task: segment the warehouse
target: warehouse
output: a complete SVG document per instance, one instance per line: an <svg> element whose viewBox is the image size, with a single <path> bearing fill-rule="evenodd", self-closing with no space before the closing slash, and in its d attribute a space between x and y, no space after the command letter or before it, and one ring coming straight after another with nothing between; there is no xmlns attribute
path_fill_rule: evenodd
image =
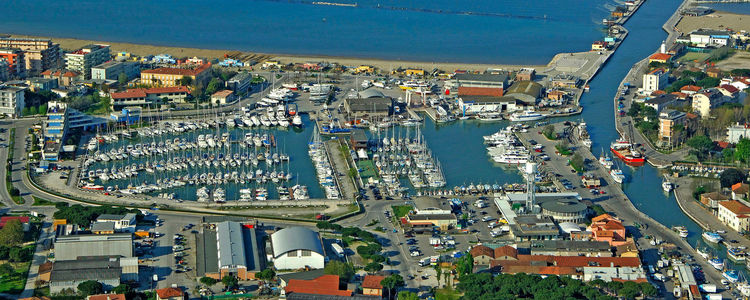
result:
<svg viewBox="0 0 750 300"><path fill-rule="evenodd" d="M138 262L137 258L119 258L97 257L74 260L58 261L53 263L49 274L50 290L51 293L58 293L65 289L77 290L78 284L88 280L94 280L103 284L105 291L117 286L122 282L138 282ZM40 277L46 277L40 270Z"/></svg>
<svg viewBox="0 0 750 300"><path fill-rule="evenodd" d="M318 233L310 229L302 227L290 227L277 231L271 235L271 242L274 264L275 268L281 270L289 270L305 268L320 269L324 267L325 261L325 254L321 239Z"/></svg>
<svg viewBox="0 0 750 300"><path fill-rule="evenodd" d="M133 253L132 234L128 233L122 233L120 234L100 235L88 234L61 236L56 238L55 245L55 256L56 260L74 260L80 257L107 256L133 257Z"/></svg>
<svg viewBox="0 0 750 300"><path fill-rule="evenodd" d="M461 74L456 74L448 85L456 88L459 96L471 95L482 96L491 96L500 97L504 95L504 91L507 85L508 79L507 74L477 74L463 73Z"/></svg>

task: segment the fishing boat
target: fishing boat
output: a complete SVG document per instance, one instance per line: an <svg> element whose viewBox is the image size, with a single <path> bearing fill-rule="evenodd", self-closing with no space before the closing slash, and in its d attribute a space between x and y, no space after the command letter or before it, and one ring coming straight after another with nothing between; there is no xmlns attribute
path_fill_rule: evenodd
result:
<svg viewBox="0 0 750 300"><path fill-rule="evenodd" d="M688 236L689 232L686 227L682 226L676 226L672 228L675 231L679 234L680 237L684 238Z"/></svg>
<svg viewBox="0 0 750 300"><path fill-rule="evenodd" d="M711 243L716 243L714 244L721 242L723 239L719 234L715 232L707 231L702 234L702 237L707 241Z"/></svg>
<svg viewBox="0 0 750 300"><path fill-rule="evenodd" d="M674 188L674 184L671 182L665 177L665 181L662 184L662 189L667 193L671 192Z"/></svg>
<svg viewBox="0 0 750 300"><path fill-rule="evenodd" d="M746 259L746 254L745 247L727 247L727 257L731 260L737 262L745 261Z"/></svg>
<svg viewBox="0 0 750 300"><path fill-rule="evenodd" d="M599 163L605 168L607 169L611 169L613 165L613 162L610 156L605 154L602 151L602 154L599 159Z"/></svg>
<svg viewBox="0 0 750 300"><path fill-rule="evenodd" d="M705 249L707 248L697 247L696 250L699 255L703 258L705 259L709 259L710 255L710 253Z"/></svg>
<svg viewBox="0 0 750 300"><path fill-rule="evenodd" d="M739 272L735 270L730 269L722 273L722 277L724 278L731 283L735 283L738 282L739 278Z"/></svg>
<svg viewBox="0 0 750 300"><path fill-rule="evenodd" d="M623 139L619 139L611 144L610 149L618 158L624 161L626 165L633 166L641 166L645 164L645 156L635 149L631 143Z"/></svg>
<svg viewBox="0 0 750 300"><path fill-rule="evenodd" d="M543 119L547 116L540 113L536 112L532 110L524 110L526 111L518 112L514 113L510 115L509 120L513 122L517 122L534 121Z"/></svg>
<svg viewBox="0 0 750 300"><path fill-rule="evenodd" d="M713 258L708 261L711 266L718 270L723 270L725 265L724 261L718 258Z"/></svg>
<svg viewBox="0 0 750 300"><path fill-rule="evenodd" d="M609 171L610 175L615 182L620 183L620 184L624 182L625 178L625 177L623 173L619 168L615 166Z"/></svg>

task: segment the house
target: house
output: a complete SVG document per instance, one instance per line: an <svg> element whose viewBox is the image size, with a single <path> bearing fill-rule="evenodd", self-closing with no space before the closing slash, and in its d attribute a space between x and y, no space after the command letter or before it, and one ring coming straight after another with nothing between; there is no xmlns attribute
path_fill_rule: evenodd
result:
<svg viewBox="0 0 750 300"><path fill-rule="evenodd" d="M383 287L381 281L385 279L385 276L371 275L366 275L363 280L362 285L362 294L365 295L376 296L383 297Z"/></svg>
<svg viewBox="0 0 750 300"><path fill-rule="evenodd" d="M94 44L90 44L70 53L66 53L64 58L66 69L76 72L83 75L84 79L91 79L91 68L101 64L111 59L110 52L110 45Z"/></svg>
<svg viewBox="0 0 750 300"><path fill-rule="evenodd" d="M741 124L737 123L737 124L729 126L727 129L727 142L735 144L739 142L739 140L743 138L750 139L750 124Z"/></svg>
<svg viewBox="0 0 750 300"><path fill-rule="evenodd" d="M123 215L107 214L103 214L97 217L96 223L113 223L115 231L120 232L134 232L136 227L136 214L132 213L128 213Z"/></svg>
<svg viewBox="0 0 750 300"><path fill-rule="evenodd" d="M677 96L670 94L663 94L656 97L651 98L644 101L644 105L648 107L654 108L657 114L668 107L676 104L677 100Z"/></svg>
<svg viewBox="0 0 750 300"><path fill-rule="evenodd" d="M63 86L65 87L73 85L78 78L82 77L78 72L67 70L46 70L40 74L44 78L53 79L57 79L58 83L58 86Z"/></svg>
<svg viewBox="0 0 750 300"><path fill-rule="evenodd" d="M750 208L741 201L735 200L727 200L719 203L718 210L718 219L724 224L740 233L747 232L750 228Z"/></svg>
<svg viewBox="0 0 750 300"><path fill-rule="evenodd" d="M508 80L508 76L504 73L498 74L481 74L461 73L459 74L455 74L450 84L446 83L446 85L457 88L459 96L469 95L478 96L491 96L500 97L504 95Z"/></svg>
<svg viewBox="0 0 750 300"><path fill-rule="evenodd" d="M652 62L667 64L665 63L670 63L672 59L672 55L664 53L655 53L649 57L649 63L654 63Z"/></svg>
<svg viewBox="0 0 750 300"><path fill-rule="evenodd" d="M716 78L720 78L722 73L722 72L720 69L716 68L710 68L706 69L706 75L710 77Z"/></svg>
<svg viewBox="0 0 750 300"><path fill-rule="evenodd" d="M615 247L615 256L620 257L639 257L639 251L633 239L632 238L628 238L626 243L620 245Z"/></svg>
<svg viewBox="0 0 750 300"><path fill-rule="evenodd" d="M365 150L369 148L369 139L365 133L363 129L358 128L354 128L356 129L353 129L350 135L350 144L353 149L358 150L362 149Z"/></svg>
<svg viewBox="0 0 750 300"><path fill-rule="evenodd" d="M92 224L91 228L91 232L94 234L114 234L115 232L115 223L113 222L97 222Z"/></svg>
<svg viewBox="0 0 750 300"><path fill-rule="evenodd" d="M157 297L155 298L158 300L182 300L186 299L185 294L181 289L173 287L157 289L155 291Z"/></svg>
<svg viewBox="0 0 750 300"><path fill-rule="evenodd" d="M144 108L157 108L159 105L167 103L184 103L189 94L188 88L184 86L172 86L168 87L154 88L144 89L140 88L134 89L128 89L124 92L113 92L109 94L112 99L112 104L113 110L120 110L129 106L138 106Z"/></svg>
<svg viewBox="0 0 750 300"><path fill-rule="evenodd" d="M592 218L591 223L588 228L588 231L591 231L593 240L607 242L612 246L618 246L624 244L626 241L626 230L619 219L608 214L603 214L596 217Z"/></svg>
<svg viewBox="0 0 750 300"><path fill-rule="evenodd" d="M732 85L728 84L723 84L716 88L719 92L721 92L724 96L729 97L733 99L737 99L739 95L740 91L740 90Z"/></svg>
<svg viewBox="0 0 750 300"><path fill-rule="evenodd" d="M244 71L237 74L228 80L225 84L226 88L230 89L239 94L247 92L251 88L252 76L249 72Z"/></svg>
<svg viewBox="0 0 750 300"><path fill-rule="evenodd" d="M700 202L706 206L710 208L717 209L719 204L720 203L729 200L729 197L725 195L718 192L708 192L710 193L705 193L700 195Z"/></svg>
<svg viewBox="0 0 750 300"><path fill-rule="evenodd" d="M433 228L437 227L441 230L446 231L456 227L458 223L457 217L448 209L441 209L433 207L427 207L420 209L415 209L402 218L401 222L404 227L409 228L417 232L432 232Z"/></svg>
<svg viewBox="0 0 750 300"><path fill-rule="evenodd" d="M701 89L700 87L693 85L686 85L681 88L680 91L681 92L691 96L700 91Z"/></svg>
<svg viewBox="0 0 750 300"><path fill-rule="evenodd" d="M730 32L725 30L698 29L697 29L689 33L691 43L695 44L699 47L716 46L728 46L730 39Z"/></svg>
<svg viewBox="0 0 750 300"><path fill-rule="evenodd" d="M491 261L496 259L505 260L517 260L518 250L511 246L507 245L499 247L494 248L494 249L488 246L479 244L472 247L469 251L472 256L474 260L474 265L489 265Z"/></svg>
<svg viewBox="0 0 750 300"><path fill-rule="evenodd" d="M27 216L4 216L0 217L0 228L3 228L7 222L13 220L17 220L22 224L23 230L24 231L28 231L30 226L29 220L31 219Z"/></svg>
<svg viewBox="0 0 750 300"><path fill-rule="evenodd" d="M664 89L668 85L669 81L669 72L662 68L658 68L648 73L643 75L643 91L651 92Z"/></svg>
<svg viewBox="0 0 750 300"><path fill-rule="evenodd" d="M515 217L515 224L510 225L510 231L516 242L539 240L556 240L562 238L559 228L553 221L551 217L547 216L524 215Z"/></svg>
<svg viewBox="0 0 750 300"><path fill-rule="evenodd" d="M211 102L217 105L225 105L234 102L236 98L234 92L231 90L220 90L222 91L218 91L211 95Z"/></svg>
<svg viewBox="0 0 750 300"><path fill-rule="evenodd" d="M310 295L339 296L347 297L352 296L353 291L340 288L340 280L338 275L324 275L312 280L290 279L284 290L288 299L293 298L294 294Z"/></svg>
<svg viewBox="0 0 750 300"><path fill-rule="evenodd" d="M607 50L607 43L603 41L596 41L592 43L591 48L592 51L598 51Z"/></svg>
<svg viewBox="0 0 750 300"><path fill-rule="evenodd" d="M748 200L748 195L750 192L750 185L741 182L735 184L731 186L732 194L732 199L735 200Z"/></svg>
<svg viewBox="0 0 750 300"><path fill-rule="evenodd" d="M658 135L660 143L667 145L673 145L681 141L679 134L675 132L675 125L680 124L684 126L686 119L686 113L670 109L664 109L659 115L659 135Z"/></svg>
<svg viewBox="0 0 750 300"><path fill-rule="evenodd" d="M125 294L100 294L96 295L90 295L86 297L86 300L127 300Z"/></svg>
<svg viewBox="0 0 750 300"><path fill-rule="evenodd" d="M535 75L536 75L535 69L531 68L523 68L516 73L515 81L532 81L535 79Z"/></svg>
<svg viewBox="0 0 750 300"><path fill-rule="evenodd" d="M720 92L716 88L712 88L703 91L703 92L694 94L692 98L692 107L693 111L698 113L703 118L708 117L712 109L717 107L727 102L727 98Z"/></svg>
<svg viewBox="0 0 750 300"><path fill-rule="evenodd" d="M13 117L13 118L21 116L22 111L25 106L25 101L26 89L22 88L6 86L2 85L4 86L0 86L0 113L8 117Z"/></svg>
<svg viewBox="0 0 750 300"><path fill-rule="evenodd" d="M567 94L566 92L559 90L548 90L547 93L547 99L555 101L564 101Z"/></svg>
<svg viewBox="0 0 750 300"><path fill-rule="evenodd" d="M205 83L210 79L211 73L211 63L206 63L193 68L183 68L163 67L155 69L141 71L140 78L140 83L143 84L159 87L167 87L182 86L182 78L190 78L191 84Z"/></svg>
<svg viewBox="0 0 750 300"><path fill-rule="evenodd" d="M318 233L305 227L289 227L279 230L271 235L271 244L273 256L274 267L278 269L298 269L305 268L320 269L324 267L326 255L324 251L322 241Z"/></svg>

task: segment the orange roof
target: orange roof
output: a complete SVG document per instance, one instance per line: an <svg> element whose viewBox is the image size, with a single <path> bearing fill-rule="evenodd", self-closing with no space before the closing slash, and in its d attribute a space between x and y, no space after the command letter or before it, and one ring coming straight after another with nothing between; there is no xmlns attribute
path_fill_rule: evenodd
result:
<svg viewBox="0 0 750 300"><path fill-rule="evenodd" d="M733 184L731 188L733 192L742 194L750 192L750 185L743 183L739 182L741 183Z"/></svg>
<svg viewBox="0 0 750 300"><path fill-rule="evenodd" d="M145 90L146 89L129 89L124 92L118 92L110 93L111 98L114 99L135 98L144 98L147 96Z"/></svg>
<svg viewBox="0 0 750 300"><path fill-rule="evenodd" d="M651 60L656 60L667 61L671 59L672 55L667 54L663 53L655 53L648 58Z"/></svg>
<svg viewBox="0 0 750 300"><path fill-rule="evenodd" d="M517 249L507 245L505 246L499 247L495 249L494 250L494 256L495 258L503 256L513 257L516 258L517 256Z"/></svg>
<svg viewBox="0 0 750 300"><path fill-rule="evenodd" d="M382 289L381 281L386 278L384 277L386 276L370 275L366 275L363 280L362 285L363 288L378 289Z"/></svg>
<svg viewBox="0 0 750 300"><path fill-rule="evenodd" d="M98 295L94 295L88 296L87 300L126 300L126 298L125 294L100 294Z"/></svg>
<svg viewBox="0 0 750 300"><path fill-rule="evenodd" d="M217 97L226 97L232 94L234 92L231 90L221 90L219 91L218 91L213 94L212 93L212 97L216 96Z"/></svg>
<svg viewBox="0 0 750 300"><path fill-rule="evenodd" d="M725 85L721 85L720 87L728 92L733 94L738 92L739 90L735 87L731 85L727 84L723 84Z"/></svg>
<svg viewBox="0 0 750 300"><path fill-rule="evenodd" d="M72 71L68 71L66 72L61 76L66 77L75 77L79 75L78 73Z"/></svg>
<svg viewBox="0 0 750 300"><path fill-rule="evenodd" d="M684 86L679 90L684 91L688 91L697 92L701 90L702 89L698 86L692 85L688 85Z"/></svg>
<svg viewBox="0 0 750 300"><path fill-rule="evenodd" d="M670 94L674 95L679 98L682 99L686 98L688 95L684 93L680 92L674 92L670 93Z"/></svg>
<svg viewBox="0 0 750 300"><path fill-rule="evenodd" d="M206 64L203 64L198 67L194 69L173 68L165 67L149 70L145 70L140 73L153 74L179 75L188 76L195 76L201 73L211 67L210 63Z"/></svg>
<svg viewBox="0 0 750 300"><path fill-rule="evenodd" d="M111 98L115 99L132 98L145 98L149 94L177 93L188 93L189 91L187 87L181 86L176 86L174 87L165 87L145 89L137 88L139 89L129 89L124 92L116 92L110 94Z"/></svg>
<svg viewBox="0 0 750 300"><path fill-rule="evenodd" d="M52 73L52 71L48 69L49 70L46 70L39 74L44 75L51 75Z"/></svg>
<svg viewBox="0 0 750 300"><path fill-rule="evenodd" d="M591 222L593 223L598 222L604 220L616 220L618 219L614 217L609 214L605 213L603 214L602 214L593 218L592 218Z"/></svg>
<svg viewBox="0 0 750 300"><path fill-rule="evenodd" d="M307 280L291 279L285 288L286 293L294 293L311 294L322 295L345 296L351 296L353 291L347 290L339 290L339 276L335 275L324 275L312 280Z"/></svg>
<svg viewBox="0 0 750 300"><path fill-rule="evenodd" d="M494 258L494 253L493 249L483 245L478 245L473 247L472 247L470 251L470 254L474 257L482 256L482 255Z"/></svg>
<svg viewBox="0 0 750 300"><path fill-rule="evenodd" d="M625 229L625 228L620 221L616 220L611 220L607 222L606 222L603 227L605 229L612 230L616 230Z"/></svg>
<svg viewBox="0 0 750 300"><path fill-rule="evenodd" d="M719 202L719 205L729 210L736 215L750 214L750 207L747 206L736 200L727 200L729 201L725 201Z"/></svg>
<svg viewBox="0 0 750 300"><path fill-rule="evenodd" d="M166 299L166 298L179 297L184 297L184 293L181 289L177 288L173 288L169 288L157 289L156 292L159 298Z"/></svg>
<svg viewBox="0 0 750 300"><path fill-rule="evenodd" d="M666 94L666 92L662 90L658 90L654 91L650 94L653 95L662 95Z"/></svg>

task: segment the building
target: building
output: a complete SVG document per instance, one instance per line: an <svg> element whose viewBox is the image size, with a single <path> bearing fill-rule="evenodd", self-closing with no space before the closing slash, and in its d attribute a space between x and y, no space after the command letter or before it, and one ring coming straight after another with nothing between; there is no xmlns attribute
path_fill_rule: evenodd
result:
<svg viewBox="0 0 750 300"><path fill-rule="evenodd" d="M383 287L381 281L385 279L385 276L373 275L366 275L363 280L361 287L362 287L362 295L376 296L383 297Z"/></svg>
<svg viewBox="0 0 750 300"><path fill-rule="evenodd" d="M329 299L326 297L321 297L319 298L314 296L307 298L303 295L332 296L349 297L353 295L353 291L340 288L340 280L338 275L324 275L312 280L291 279L284 289L287 299ZM303 297L296 298L299 296L303 296Z"/></svg>
<svg viewBox="0 0 750 300"><path fill-rule="evenodd" d="M740 93L740 90L732 85L728 84L723 84L718 87L715 88L725 96L733 99L737 99Z"/></svg>
<svg viewBox="0 0 750 300"><path fill-rule="evenodd" d="M591 223L587 229L592 233L592 239L595 241L606 242L610 245L615 247L627 243L626 234L626 229L622 224L621 220L608 214L603 214L596 217L592 218Z"/></svg>
<svg viewBox="0 0 750 300"><path fill-rule="evenodd" d="M303 227L288 227L271 234L271 243L273 255L274 267L281 270L288 269L297 269L306 268L319 269L324 267L325 261L325 253L323 249L322 241L318 233L307 228Z"/></svg>
<svg viewBox="0 0 750 300"><path fill-rule="evenodd" d="M523 249L525 253L529 253L532 255L568 256L610 257L612 256L612 248L609 243L602 241L559 240L545 240L541 241L532 241L523 243L518 245L519 250Z"/></svg>
<svg viewBox="0 0 750 300"><path fill-rule="evenodd" d="M362 118L366 116L370 117L387 116L393 114L393 102L392 98L386 96L380 91L373 89L368 89L358 93L355 97L350 97L344 100L344 108L350 119L355 119Z"/></svg>
<svg viewBox="0 0 750 300"><path fill-rule="evenodd" d="M67 288L76 291L78 284L88 280L95 280L103 284L105 290L109 290L117 286L123 282L138 282L138 258L129 258L101 257L90 257L73 260L60 260L58 257L49 270L49 279L50 293L59 293ZM41 273L39 277L44 277Z"/></svg>
<svg viewBox="0 0 750 300"><path fill-rule="evenodd" d="M86 297L86 300L127 300L125 294L100 294L96 295L90 295Z"/></svg>
<svg viewBox="0 0 750 300"><path fill-rule="evenodd" d="M627 281L646 282L646 276L645 271L639 271L636 269L642 269L640 259L636 257L602 257L568 256L530 255L518 254L514 260L508 260L496 259L490 262L490 267L494 269L498 269L503 273L513 274L522 273L544 275L564 275L569 276L574 279L578 279L586 281L596 279L622 281ZM614 270L605 268L617 268Z"/></svg>
<svg viewBox="0 0 750 300"><path fill-rule="evenodd" d="M731 186L732 194L732 199L735 200L748 200L748 194L750 194L750 185L740 182Z"/></svg>
<svg viewBox="0 0 750 300"><path fill-rule="evenodd" d="M664 63L662 64L670 63L672 59L672 55L664 53L655 53L649 57L649 63L655 63L653 62L660 63Z"/></svg>
<svg viewBox="0 0 750 300"><path fill-rule="evenodd" d="M351 131L350 138L350 145L351 145L353 149L358 150L362 149L366 151L369 147L369 139L365 133L363 129L357 128L356 128Z"/></svg>
<svg viewBox="0 0 750 300"><path fill-rule="evenodd" d="M535 69L531 68L524 68L517 72L515 79L515 81L532 81L535 79L535 75L536 75Z"/></svg>
<svg viewBox="0 0 750 300"><path fill-rule="evenodd" d="M526 105L535 105L538 100L542 95L543 90L543 86L541 84L531 81L517 81L507 90L506 97L511 97L517 100L522 102Z"/></svg>
<svg viewBox="0 0 750 300"><path fill-rule="evenodd" d="M727 142L735 144L739 142L739 140L743 138L750 139L750 124L741 124L737 123L737 124L729 126L727 129Z"/></svg>
<svg viewBox="0 0 750 300"><path fill-rule="evenodd" d="M128 81L138 77L140 73L140 66L138 63L130 61L108 61L91 67L91 79L98 80L119 80L120 73L125 75Z"/></svg>
<svg viewBox="0 0 750 300"><path fill-rule="evenodd" d="M695 16L693 17L701 16L709 14L713 12L713 9L707 7L701 6L694 6L696 7L691 7L687 8L682 11L682 15L687 16Z"/></svg>
<svg viewBox="0 0 750 300"><path fill-rule="evenodd" d="M46 70L40 74L44 77L42 78L55 79L58 81L58 86L71 86L79 77L80 79L80 74L76 72L67 70L63 71L64 70Z"/></svg>
<svg viewBox="0 0 750 300"><path fill-rule="evenodd" d="M663 110L670 106L674 106L676 104L678 99L676 95L670 94L662 94L655 97L645 100L644 103L645 106L653 108L658 115Z"/></svg>
<svg viewBox="0 0 750 300"><path fill-rule="evenodd" d="M557 240L562 238L558 226L553 222L551 217L541 217L533 215L523 215L521 216L517 216L510 226L511 232L516 242L540 240Z"/></svg>
<svg viewBox="0 0 750 300"><path fill-rule="evenodd" d="M160 300L182 300L186 299L185 294L181 289L173 287L157 289L155 291L157 298L155 299Z"/></svg>
<svg viewBox="0 0 750 300"><path fill-rule="evenodd" d="M640 283L643 282L648 282L646 271L641 267L617 267L599 266L593 267L583 266L583 281L587 282L593 280L602 280L606 282L617 281L631 281Z"/></svg>
<svg viewBox="0 0 750 300"><path fill-rule="evenodd" d="M24 67L25 65L27 75L34 75L38 74L44 70L53 69L59 67L62 59L61 52L58 44L54 43L50 40L46 39L15 38L4 37L0 39L0 48L16 48L22 50L24 54Z"/></svg>
<svg viewBox="0 0 750 300"><path fill-rule="evenodd" d="M701 88L697 86L693 85L685 85L687 86L683 86L680 90L680 92L684 93L690 96L691 96L695 94L701 90Z"/></svg>
<svg viewBox="0 0 750 300"><path fill-rule="evenodd" d="M708 117L712 109L724 104L727 100L723 94L713 87L712 89L707 89L700 93L697 93L692 96L692 105L693 111L698 113L702 118Z"/></svg>
<svg viewBox="0 0 750 300"><path fill-rule="evenodd" d="M580 83L580 78L573 75L569 74L560 73L553 76L550 81L551 87L555 88L572 89L577 88Z"/></svg>
<svg viewBox="0 0 750 300"><path fill-rule="evenodd" d="M463 73L457 74L452 78L452 86L457 88L459 96L469 95L480 96L491 96L500 97L504 95L504 91L507 85L508 77L506 74L478 74Z"/></svg>
<svg viewBox="0 0 750 300"><path fill-rule="evenodd" d="M137 106L127 107L123 108L120 112L114 112L110 114L110 119L118 123L123 123L126 125L130 125L134 124L139 121L142 112L142 108Z"/></svg>
<svg viewBox="0 0 750 300"><path fill-rule="evenodd" d="M726 201L719 202L718 207L718 219L724 224L740 233L744 233L750 230L750 208L741 201L735 200L728 200Z"/></svg>
<svg viewBox="0 0 750 300"><path fill-rule="evenodd" d="M24 231L28 231L30 227L29 218L28 216L4 216L0 217L0 228L3 228L7 222L13 220L17 220L22 224L23 228Z"/></svg>
<svg viewBox="0 0 750 300"><path fill-rule="evenodd" d="M710 193L705 193L700 195L700 202L704 205L710 208L714 209L718 209L718 206L720 202L726 201L730 199L729 197L719 192L708 192Z"/></svg>
<svg viewBox="0 0 750 300"><path fill-rule="evenodd" d="M231 103L237 98L232 90L220 90L211 95L211 102L217 105L225 105Z"/></svg>
<svg viewBox="0 0 750 300"><path fill-rule="evenodd" d="M105 235L85 234L60 236L56 238L55 245L55 259L59 261L66 260L74 260L80 257L107 256L116 256L128 258L133 256L133 252L132 234L128 233L119 233L117 234Z"/></svg>
<svg viewBox="0 0 750 300"><path fill-rule="evenodd" d="M135 232L136 224L136 214L132 213L128 213L123 215L103 214L98 217L95 222L97 223L104 222L109 222L113 224L116 231L121 232L128 232L132 233Z"/></svg>
<svg viewBox="0 0 750 300"><path fill-rule="evenodd" d="M9 64L7 60L3 58L0 58L0 82L9 80L11 75L10 74Z"/></svg>
<svg viewBox="0 0 750 300"><path fill-rule="evenodd" d="M164 67L151 70L147 70L141 71L140 79L140 83L148 85L165 87L182 86L181 81L183 77L191 78L190 79L192 83L205 83L211 78L211 63L203 64L191 69L185 68L178 68Z"/></svg>
<svg viewBox="0 0 750 300"><path fill-rule="evenodd" d="M673 145L681 142L681 135L675 130L675 126L679 124L684 126L686 118L686 113L670 109L664 109L659 115L659 133L658 135L660 143L664 145Z"/></svg>
<svg viewBox="0 0 750 300"><path fill-rule="evenodd" d="M519 110L518 100L512 97L481 96L469 95L465 95L458 98L458 103L463 113L469 114L473 114L485 112L506 112Z"/></svg>
<svg viewBox="0 0 750 300"><path fill-rule="evenodd" d="M244 225L237 222L226 221L217 224L216 231L216 240L218 268L218 280L228 275L237 277L241 280L250 280L255 279L255 275L265 267L265 262L261 260L259 243L256 230L252 225Z"/></svg>
<svg viewBox="0 0 750 300"><path fill-rule="evenodd" d="M596 41L592 43L591 48L592 51L600 51L607 50L607 43L603 41Z"/></svg>
<svg viewBox="0 0 750 300"><path fill-rule="evenodd" d="M422 208L417 208L408 213L407 215L401 218L401 223L406 229L404 230L412 230L419 233L431 233L435 227L443 231L446 231L456 227L458 223L457 218L450 209L442 209L431 206L426 206Z"/></svg>
<svg viewBox="0 0 750 300"><path fill-rule="evenodd" d="M107 61L111 58L109 45L91 44L70 53L65 53L65 63L66 69L78 72L78 73L83 75L84 79L90 79L92 72L91 68Z"/></svg>
<svg viewBox="0 0 750 300"><path fill-rule="evenodd" d="M123 92L114 92L110 93L112 101L113 110L120 110L126 107L133 106L138 106L144 108L158 108L159 105L170 103L184 103L189 94L188 88L184 86L172 86L170 87L165 87L144 89L140 88L134 89L128 89Z"/></svg>
<svg viewBox="0 0 750 300"><path fill-rule="evenodd" d="M643 75L643 89L648 92L651 92L664 89L668 84L669 78L669 73L663 69L659 68L652 71L648 73Z"/></svg>
<svg viewBox="0 0 750 300"><path fill-rule="evenodd" d="M0 60L6 60L8 64L7 66L8 76L10 78L15 78L20 77L24 75L26 70L25 66L24 53L23 51L17 48L13 48L9 49L0 49Z"/></svg>
<svg viewBox="0 0 750 300"><path fill-rule="evenodd" d="M57 161L60 149L68 130L68 119L69 115L66 103L55 101L50 101L48 104L46 119L43 123L43 128L44 148L42 154L44 160Z"/></svg>
<svg viewBox="0 0 750 300"><path fill-rule="evenodd" d="M731 35L730 31L722 30L698 29L689 33L691 43L699 47L714 46L725 46L729 45Z"/></svg>
<svg viewBox="0 0 750 300"><path fill-rule="evenodd" d="M25 89L16 87L0 86L0 113L12 118L20 117L22 111L25 106Z"/></svg>
<svg viewBox="0 0 750 300"><path fill-rule="evenodd" d="M245 93L251 88L252 76L249 72L240 72L228 80L225 84L226 88L231 90L238 94Z"/></svg>
<svg viewBox="0 0 750 300"><path fill-rule="evenodd" d="M721 69L715 68L709 68L705 70L705 72L708 77L717 78L721 78L722 73Z"/></svg>

